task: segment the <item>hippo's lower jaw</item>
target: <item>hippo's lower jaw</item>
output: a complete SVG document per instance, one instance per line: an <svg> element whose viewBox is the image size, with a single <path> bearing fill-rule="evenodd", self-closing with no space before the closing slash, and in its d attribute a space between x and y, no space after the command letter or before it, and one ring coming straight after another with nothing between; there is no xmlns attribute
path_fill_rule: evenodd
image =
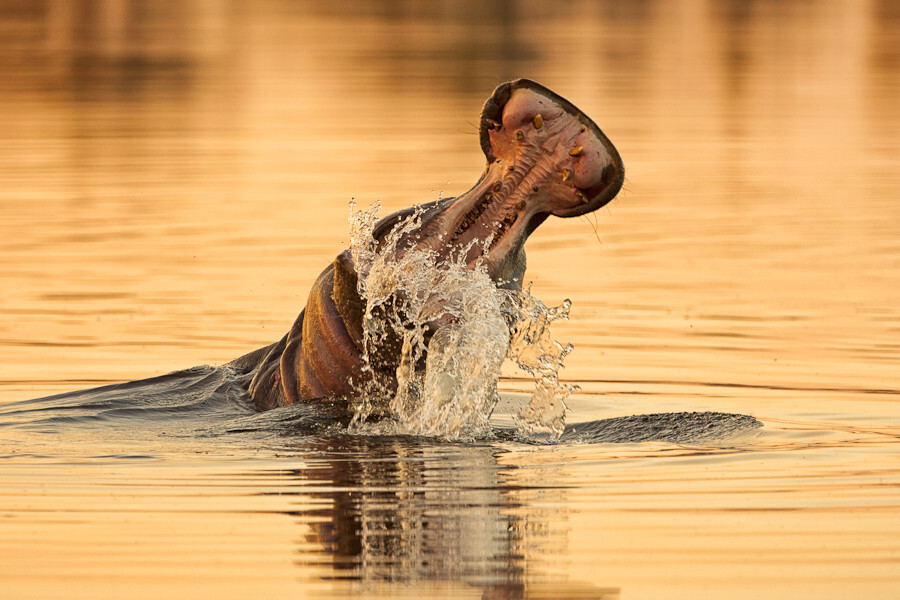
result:
<svg viewBox="0 0 900 600"><path fill-rule="evenodd" d="M568 218L593 211L609 202L618 193L624 178L623 164L615 148L594 122L567 101L533 81L522 79L500 85L486 102L481 115L480 142L488 162L485 171L473 188L459 197L407 209L384 218L376 225L372 235L383 246L391 231L408 217L417 214L419 226L410 231L408 222L393 247L400 255L412 248L431 249L441 258L457 258L462 251L467 265L482 259L492 279L503 287L520 287L525 268L524 241L550 214ZM357 293L357 273L348 252L344 252L320 275L311 290L306 309L300 314L289 333L280 341L231 362L232 366L247 373L249 395L257 408L264 409L316 398L354 395L359 385L374 376L371 369L364 368L362 319L367 305ZM398 347L394 356L379 356L377 370L396 385L392 368L400 359Z"/></svg>
<svg viewBox="0 0 900 600"><path fill-rule="evenodd" d="M593 211L609 202L620 189L625 176L619 153L594 122L563 98L533 81L521 79L500 85L486 102L482 112L480 129L482 148L488 160L485 172L472 189L452 201L440 203L423 213L421 228L408 237L406 246L427 247L445 256L468 248L466 262L471 264L484 255L489 272L496 281L511 275L510 262L514 262L528 236L550 215L570 217ZM388 228L381 228L377 233L385 234Z"/></svg>

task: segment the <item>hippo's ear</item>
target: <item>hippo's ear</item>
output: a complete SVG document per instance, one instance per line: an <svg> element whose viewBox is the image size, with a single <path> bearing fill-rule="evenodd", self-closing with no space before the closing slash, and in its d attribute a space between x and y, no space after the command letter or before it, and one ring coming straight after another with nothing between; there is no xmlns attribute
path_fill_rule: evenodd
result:
<svg viewBox="0 0 900 600"><path fill-rule="evenodd" d="M363 348L363 333L362 324L366 309L366 301L360 297L358 290L358 276L349 251L343 251L333 262L334 274L332 296L335 306L345 325L348 333L356 346L361 349Z"/></svg>

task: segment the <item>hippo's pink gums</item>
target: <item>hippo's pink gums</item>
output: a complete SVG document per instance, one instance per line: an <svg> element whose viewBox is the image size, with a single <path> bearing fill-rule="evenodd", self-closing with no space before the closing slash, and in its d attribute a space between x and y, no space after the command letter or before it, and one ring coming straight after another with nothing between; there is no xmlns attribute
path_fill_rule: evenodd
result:
<svg viewBox="0 0 900 600"><path fill-rule="evenodd" d="M446 258L467 248L466 263L473 264L481 258L491 277L502 286L519 286L525 269L524 242L548 216L571 217L593 211L609 202L620 191L625 171L616 149L595 123L565 99L533 81L522 79L500 85L486 102L481 114L480 143L487 160L487 168L475 185L461 196L407 209L384 218L375 226L374 237L381 242L398 223L417 213L421 226L405 232L396 251L425 247ZM312 289L307 305L283 340L237 359L231 365L250 377L249 393L257 408L266 409L316 398L353 395L355 386L372 376L382 376L389 381L400 356L388 347L369 360L374 370L364 371L362 320L366 305L357 292L357 273L348 251L343 253L320 275Z"/></svg>

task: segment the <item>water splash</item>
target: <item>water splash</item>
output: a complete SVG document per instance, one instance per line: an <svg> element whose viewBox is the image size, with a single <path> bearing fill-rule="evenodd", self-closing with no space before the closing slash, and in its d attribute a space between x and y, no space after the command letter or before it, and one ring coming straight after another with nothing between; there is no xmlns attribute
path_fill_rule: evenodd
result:
<svg viewBox="0 0 900 600"><path fill-rule="evenodd" d="M515 322L510 329L511 340L508 357L519 368L534 376L536 388L529 403L518 415L517 423L521 431L531 435L546 434L557 440L565 429L565 416L568 410L565 400L578 386L563 384L559 381L559 373L566 357L575 347L571 344L563 344L551 338L550 327L554 321L568 319L571 302L568 298L558 307L550 308L530 294L530 285L528 290L518 292L516 307L517 311Z"/></svg>
<svg viewBox="0 0 900 600"><path fill-rule="evenodd" d="M527 291L501 289L490 279L486 266L479 261L473 266L466 266L467 246L443 258L430 249L403 249L400 241L421 226L421 214L416 212L393 229L379 245L372 236L380 204L358 211L351 201L351 255L359 276L359 294L367 302L364 320L364 369L372 378L360 388L352 427L371 433L437 436L452 439L475 439L491 435L490 416L499 398L497 387L504 359L536 378L535 390L527 407L518 415L517 424L523 435L545 435L557 440L565 427L566 397L574 388L559 383L558 373L573 346L561 344L550 337L550 323L567 318L571 302L550 309ZM401 359L385 377L382 356L397 356Z"/></svg>

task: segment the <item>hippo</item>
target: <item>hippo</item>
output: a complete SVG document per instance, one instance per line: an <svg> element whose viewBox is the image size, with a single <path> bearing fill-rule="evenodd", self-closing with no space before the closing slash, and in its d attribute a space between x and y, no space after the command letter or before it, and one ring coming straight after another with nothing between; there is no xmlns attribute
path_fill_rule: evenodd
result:
<svg viewBox="0 0 900 600"><path fill-rule="evenodd" d="M359 285L361 275L350 251L344 251L322 272L312 287L305 308L282 339L218 367L196 367L156 377L0 406L0 429L12 427L54 432L62 428L98 426L101 437L111 424L130 427L133 434L194 435L198 424L204 435L281 431L315 433L346 426L353 412L351 400L365 394L365 383L378 379L389 395L396 386L401 353L398 340L389 341L373 356L365 346L363 320L368 310ZM376 248L399 253L421 249L485 270L496 287L520 290L526 265L524 246L527 239L550 215L567 219L594 211L610 202L623 186L624 168L619 153L599 127L573 104L529 78L499 84L486 101L481 112L479 136L487 167L472 187L464 194L401 210L378 221L371 232ZM754 417L729 413L695 412L636 415L566 425L557 441L579 443L661 441L676 443L728 443L763 427ZM501 439L521 440L516 430L495 428L493 435ZM187 429L176 429L180 420Z"/></svg>
<svg viewBox="0 0 900 600"><path fill-rule="evenodd" d="M415 213L421 226L405 234L400 248L429 248L444 257L467 248L466 264L484 263L491 278L500 285L520 288L525 266L524 242L548 216L570 218L594 211L611 201L621 188L625 172L619 153L599 127L573 104L542 85L526 78L500 84L482 106L479 130L480 143L487 165L477 182L465 194L393 213L378 222L372 234L380 244L393 228ZM263 410L324 397L352 396L358 383L379 374L364 371L362 320L366 306L358 291L358 275L349 251L344 251L326 268L314 283L306 305L287 334L277 342L236 359L229 365L249 375L248 396L257 409ZM387 356L380 358L378 368L389 382L398 357Z"/></svg>

